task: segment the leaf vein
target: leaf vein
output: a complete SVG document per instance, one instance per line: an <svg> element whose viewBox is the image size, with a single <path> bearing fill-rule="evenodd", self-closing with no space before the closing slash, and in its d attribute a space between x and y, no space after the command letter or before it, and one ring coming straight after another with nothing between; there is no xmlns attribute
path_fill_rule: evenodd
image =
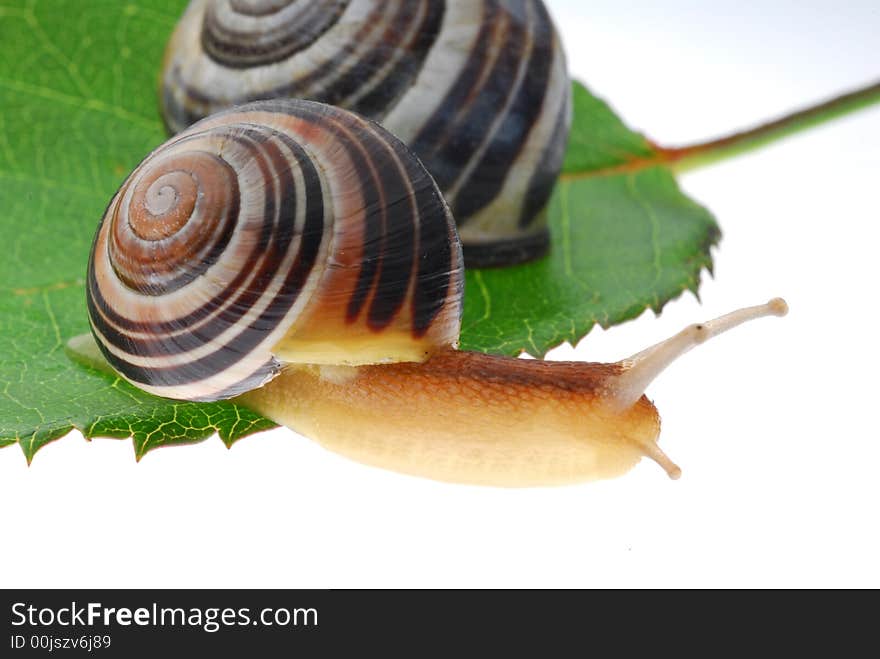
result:
<svg viewBox="0 0 880 659"><path fill-rule="evenodd" d="M74 96L45 86L26 83L6 78L0 76L0 85L12 90L65 104L83 110L95 111L109 115L128 123L153 132L157 129L156 121L146 116L131 112L117 106L111 105L97 99L86 99L78 96Z"/></svg>

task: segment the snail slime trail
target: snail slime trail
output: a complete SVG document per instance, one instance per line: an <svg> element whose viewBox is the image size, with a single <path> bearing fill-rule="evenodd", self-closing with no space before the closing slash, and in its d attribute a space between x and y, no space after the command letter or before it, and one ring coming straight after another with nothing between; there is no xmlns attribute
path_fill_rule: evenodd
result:
<svg viewBox="0 0 880 659"><path fill-rule="evenodd" d="M93 337L78 337L67 344L71 355L90 366L114 371L136 386L157 395L192 401L233 399L357 461L445 481L505 486L554 485L618 476L647 455L675 478L681 471L658 447L659 415L643 392L652 379L681 354L718 333L757 317L785 314L785 303L778 299L690 327L666 341L614 364L522 360L457 350L464 276L461 246L452 217L435 182L409 148L378 125L342 109L308 101L261 101L221 112L197 123L152 152L128 177L110 203L98 229L87 269L87 303Z"/></svg>
<svg viewBox="0 0 880 659"><path fill-rule="evenodd" d="M548 250L547 205L563 161L572 115L571 87L562 43L542 0L325 0L319 3L288 0L192 0L170 39L161 76L161 107L168 130L174 134L214 112L258 99L297 98L323 102L349 110L376 121L412 147L437 182L456 219L467 265L477 267L508 265L541 257Z"/></svg>

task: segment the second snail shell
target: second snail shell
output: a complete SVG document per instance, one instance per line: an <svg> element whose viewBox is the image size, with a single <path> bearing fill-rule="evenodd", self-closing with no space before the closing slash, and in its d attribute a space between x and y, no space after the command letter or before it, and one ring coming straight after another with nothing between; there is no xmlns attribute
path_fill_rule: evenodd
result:
<svg viewBox="0 0 880 659"><path fill-rule="evenodd" d="M412 147L437 182L455 216L469 266L506 265L539 257L548 249L547 204L561 167L571 119L570 83L559 38L542 0L205 0L192 0L169 44L161 80L161 108L170 131L177 132L204 116L239 103L266 98L302 98L337 105L375 120Z"/></svg>

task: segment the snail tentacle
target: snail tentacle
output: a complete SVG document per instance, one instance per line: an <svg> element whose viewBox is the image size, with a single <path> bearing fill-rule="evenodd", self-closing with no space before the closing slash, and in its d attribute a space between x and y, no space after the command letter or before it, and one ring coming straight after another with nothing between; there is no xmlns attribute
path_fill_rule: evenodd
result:
<svg viewBox="0 0 880 659"><path fill-rule="evenodd" d="M789 310L783 298L774 298L765 304L740 309L706 322L690 325L672 337L619 362L622 367L621 372L608 381L608 403L618 409L626 409L637 401L643 394L649 384L664 370L681 356L698 345L745 322L768 316L785 316Z"/></svg>

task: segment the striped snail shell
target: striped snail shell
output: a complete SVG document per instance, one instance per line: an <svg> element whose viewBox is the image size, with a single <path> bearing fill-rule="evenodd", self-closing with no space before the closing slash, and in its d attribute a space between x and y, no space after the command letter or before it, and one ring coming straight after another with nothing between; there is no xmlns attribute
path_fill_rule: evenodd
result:
<svg viewBox="0 0 880 659"><path fill-rule="evenodd" d="M438 183L455 216L469 266L505 265L540 257L548 247L546 207L561 166L571 120L570 84L559 38L542 0L192 0L168 46L161 82L161 102L166 123L173 133L216 111L251 100L282 97L312 99L346 108L375 120L411 146Z"/></svg>
<svg viewBox="0 0 880 659"><path fill-rule="evenodd" d="M258 387L275 376L284 362L351 364L423 360L431 353L457 344L463 283L460 247L450 212L432 178L407 147L379 126L343 110L308 101L263 101L223 112L200 122L153 151L131 174L113 198L98 229L88 267L87 300L93 335L108 362L134 385L161 396L192 400L218 400Z"/></svg>

